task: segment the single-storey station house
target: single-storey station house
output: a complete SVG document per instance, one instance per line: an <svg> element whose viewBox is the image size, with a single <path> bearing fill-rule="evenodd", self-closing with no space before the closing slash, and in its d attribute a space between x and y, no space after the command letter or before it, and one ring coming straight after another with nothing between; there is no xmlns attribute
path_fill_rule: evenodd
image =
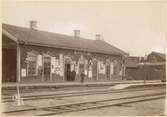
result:
<svg viewBox="0 0 167 117"><path fill-rule="evenodd" d="M5 82L51 82L59 82L76 81L80 81L80 74L83 73L85 74L85 81L101 81L120 80L122 75L124 71L123 61L124 57L127 53L111 45L103 40L99 34L95 35L96 40L87 39L80 37L80 30L74 30L74 36L72 36L61 34L43 31L36 28L36 22L31 20L29 28L22 27L6 24L2 24L2 81ZM72 77L72 74L75 70L76 77Z"/></svg>

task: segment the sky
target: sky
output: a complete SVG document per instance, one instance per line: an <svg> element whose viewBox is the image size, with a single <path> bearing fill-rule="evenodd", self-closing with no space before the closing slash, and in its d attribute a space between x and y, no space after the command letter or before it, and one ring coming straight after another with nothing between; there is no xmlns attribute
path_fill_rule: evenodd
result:
<svg viewBox="0 0 167 117"><path fill-rule="evenodd" d="M148 1L125 1L127 0L119 1L101 1L73 2L57 1L49 0L51 1L43 0L44 1L36 0L3 0L2 5L2 22L5 23L25 27L29 27L29 20L36 20L38 29L42 30L70 35L73 35L73 30L79 29L82 37L90 39L95 39L95 34L101 34L104 40L114 46L128 53L132 56L143 56L150 53L152 51L163 52L164 54L166 45L165 42L165 0Z"/></svg>

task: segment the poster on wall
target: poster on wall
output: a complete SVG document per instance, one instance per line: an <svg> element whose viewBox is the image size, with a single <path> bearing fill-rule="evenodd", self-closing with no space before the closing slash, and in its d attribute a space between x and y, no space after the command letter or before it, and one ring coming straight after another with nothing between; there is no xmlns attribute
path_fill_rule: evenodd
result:
<svg viewBox="0 0 167 117"><path fill-rule="evenodd" d="M98 69L100 74L105 74L105 64L103 64L103 61L99 61L98 64Z"/></svg>
<svg viewBox="0 0 167 117"><path fill-rule="evenodd" d="M85 75L88 75L88 60L85 60L84 64L85 62L84 66L85 64L84 68L84 71Z"/></svg>
<svg viewBox="0 0 167 117"><path fill-rule="evenodd" d="M89 66L88 77L91 78L92 78L92 68L93 67Z"/></svg>
<svg viewBox="0 0 167 117"><path fill-rule="evenodd" d="M74 64L71 64L71 72L74 71Z"/></svg>
<svg viewBox="0 0 167 117"><path fill-rule="evenodd" d="M62 76L63 76L64 73L63 64L64 66L63 62L60 61L60 68L59 75Z"/></svg>
<svg viewBox="0 0 167 117"><path fill-rule="evenodd" d="M60 62L63 62L63 54L59 54L59 58Z"/></svg>
<svg viewBox="0 0 167 117"><path fill-rule="evenodd" d="M26 69L22 68L21 71L21 75L22 77L26 77Z"/></svg>
<svg viewBox="0 0 167 117"><path fill-rule="evenodd" d="M55 68L55 73L59 75L60 75L60 68L61 67L57 66Z"/></svg>
<svg viewBox="0 0 167 117"><path fill-rule="evenodd" d="M42 55L38 55L37 58L37 66L42 66Z"/></svg>
<svg viewBox="0 0 167 117"><path fill-rule="evenodd" d="M56 59L55 61L56 57L51 57L51 73L55 73L55 69Z"/></svg>
<svg viewBox="0 0 167 117"><path fill-rule="evenodd" d="M77 63L75 66L75 71L78 76L79 73L79 65Z"/></svg>
<svg viewBox="0 0 167 117"><path fill-rule="evenodd" d="M51 57L51 67L52 65L51 69L51 73L61 74L60 73L60 66L58 58L57 60L56 57Z"/></svg>
<svg viewBox="0 0 167 117"><path fill-rule="evenodd" d="M75 66L76 62L74 61L72 61L71 64L71 72L75 70Z"/></svg>
<svg viewBox="0 0 167 117"><path fill-rule="evenodd" d="M119 72L119 75L122 76L123 72L122 68Z"/></svg>
<svg viewBox="0 0 167 117"><path fill-rule="evenodd" d="M42 70L43 60L41 59L43 59L42 55L37 55L37 74L40 75L42 74Z"/></svg>
<svg viewBox="0 0 167 117"><path fill-rule="evenodd" d="M79 59L79 64L84 64L84 57L82 55Z"/></svg>

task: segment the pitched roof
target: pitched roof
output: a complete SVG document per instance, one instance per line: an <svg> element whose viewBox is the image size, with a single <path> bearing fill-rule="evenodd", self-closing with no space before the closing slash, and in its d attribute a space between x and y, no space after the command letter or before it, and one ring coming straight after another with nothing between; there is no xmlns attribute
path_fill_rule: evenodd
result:
<svg viewBox="0 0 167 117"><path fill-rule="evenodd" d="M72 49L85 51L92 52L108 54L120 55L124 55L127 54L123 51L113 46L102 40L92 40L83 38L77 39L74 38L74 36L70 36L62 34L48 32L44 31L21 27L16 26L7 24L2 24L2 30L4 30L6 31L17 38L19 43L24 43L30 45L34 45L51 47L67 49Z"/></svg>
<svg viewBox="0 0 167 117"><path fill-rule="evenodd" d="M164 53L154 52L154 51L150 54L154 54L158 56L162 59L165 60L166 58Z"/></svg>

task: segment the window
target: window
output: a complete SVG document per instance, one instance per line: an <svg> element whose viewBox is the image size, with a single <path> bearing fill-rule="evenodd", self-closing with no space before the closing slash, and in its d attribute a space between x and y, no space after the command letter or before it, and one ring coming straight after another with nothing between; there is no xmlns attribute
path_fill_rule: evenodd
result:
<svg viewBox="0 0 167 117"><path fill-rule="evenodd" d="M28 76L33 76L37 74L37 56L35 55L30 54L29 56L28 54L27 61L27 72Z"/></svg>

